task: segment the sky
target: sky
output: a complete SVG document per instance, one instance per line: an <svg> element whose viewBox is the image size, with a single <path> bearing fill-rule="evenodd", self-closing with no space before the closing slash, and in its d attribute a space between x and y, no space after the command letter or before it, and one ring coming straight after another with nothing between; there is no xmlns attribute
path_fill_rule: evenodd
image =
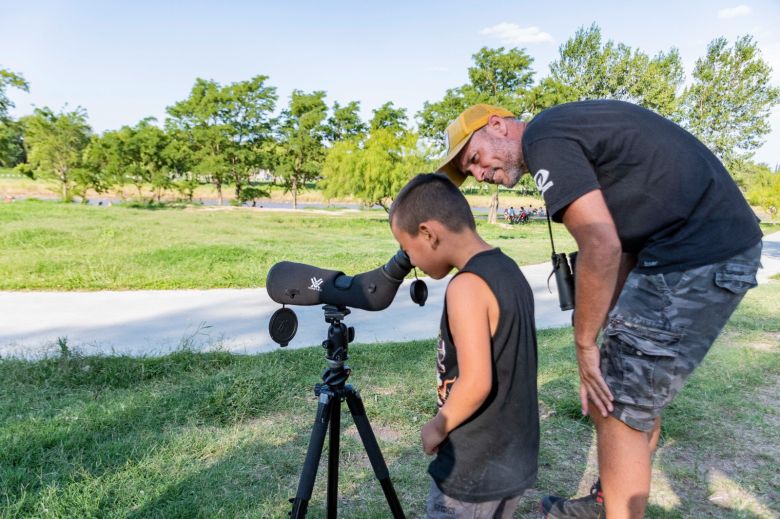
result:
<svg viewBox="0 0 780 519"><path fill-rule="evenodd" d="M277 87L278 109L287 104L292 90L326 90L328 105L359 100L364 121L370 119L373 110L389 101L406 109L411 120L427 101L440 101L446 90L466 83L473 54L483 47L521 47L533 58L537 81L549 74L549 64L558 57L560 45L573 36L578 28L598 24L604 39L627 44L651 56L678 48L689 80L696 60L704 55L709 41L724 35L731 45L738 36L752 34L773 72L773 84L780 87L780 0L658 0L651 2L601 1L405 1L382 2L356 1L298 1L276 2L246 1L70 1L0 0L0 67L22 74L30 84L30 91L6 90L16 107L10 112L16 117L31 113L34 108L47 106L55 110L83 107L95 132L131 125L150 115L163 122L167 107L187 97L197 77L228 84L261 75L269 76L266 84ZM780 163L780 106L769 117L773 130L754 158L773 167Z"/></svg>

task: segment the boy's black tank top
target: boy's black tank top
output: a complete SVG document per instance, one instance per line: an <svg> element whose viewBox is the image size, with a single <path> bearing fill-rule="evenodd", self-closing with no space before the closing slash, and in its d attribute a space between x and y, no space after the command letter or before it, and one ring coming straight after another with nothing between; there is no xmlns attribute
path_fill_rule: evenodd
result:
<svg viewBox="0 0 780 519"><path fill-rule="evenodd" d="M513 260L496 248L473 256L458 274L471 272L484 280L495 295L499 308L498 326L491 342L493 366L493 384L488 398L474 415L454 430L440 446L436 457L429 466L428 471L443 493L460 501L481 502L519 495L536 481L539 444L539 426L537 392L537 349L532 292L524 276ZM450 331L445 301L441 323L437 358L439 406L443 405L451 386L458 377L457 355Z"/></svg>

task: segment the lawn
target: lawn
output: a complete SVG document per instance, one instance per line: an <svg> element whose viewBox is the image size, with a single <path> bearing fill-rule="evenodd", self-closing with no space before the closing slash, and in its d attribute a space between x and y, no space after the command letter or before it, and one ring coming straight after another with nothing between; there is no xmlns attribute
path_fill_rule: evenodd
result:
<svg viewBox="0 0 780 519"><path fill-rule="evenodd" d="M37 362L0 359L0 517L150 518L155 517L287 517L308 442L316 407L312 389L325 365L321 348L274 352L256 356L182 351L158 358L84 357L62 345L61 355ZM769 518L780 512L780 404L780 282L775 281L751 291L698 371L666 414L661 443L655 462L654 486L648 518L724 517ZM433 341L350 346L351 383L359 388L407 517L422 517L428 481L425 471L429 459L419 450L419 428L435 411L434 377L435 347ZM579 413L574 354L568 329L543 331L539 335L539 378L542 436L539 481L523 500L517 517L536 518L536 502L543 491L570 494L589 486L594 472L592 427ZM388 518L386 504L349 417L343 419L339 509L341 517ZM310 507L310 517L324 517L325 454Z"/></svg>
<svg viewBox="0 0 780 519"><path fill-rule="evenodd" d="M255 210L250 208L229 208L188 207L153 209L119 206L90 206L32 201L18 201L0 206L0 290L116 290L129 289L242 288L264 286L266 273L272 265L281 260L295 261L354 274L370 270L385 263L397 249L388 226L386 213L382 210L333 212ZM492 244L500 247L522 265L546 261L550 254L547 224L542 220L525 225L511 226L487 225L483 216L478 219L479 232ZM574 251L573 241L562 226L555 225L556 246L563 251Z"/></svg>

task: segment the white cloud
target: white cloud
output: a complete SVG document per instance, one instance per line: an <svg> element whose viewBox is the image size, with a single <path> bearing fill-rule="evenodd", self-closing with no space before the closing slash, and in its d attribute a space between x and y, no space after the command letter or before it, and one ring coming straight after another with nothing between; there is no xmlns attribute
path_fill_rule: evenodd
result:
<svg viewBox="0 0 780 519"><path fill-rule="evenodd" d="M493 36L498 38L501 42L507 45L515 45L533 43L554 43L554 40L550 34L542 31L537 27L532 27L522 28L513 23L502 23L489 27L480 31L481 35Z"/></svg>
<svg viewBox="0 0 780 519"><path fill-rule="evenodd" d="M748 5L742 4L735 7L722 9L718 11L718 18L724 19L728 19L737 17L742 16L746 16L752 13L752 9Z"/></svg>

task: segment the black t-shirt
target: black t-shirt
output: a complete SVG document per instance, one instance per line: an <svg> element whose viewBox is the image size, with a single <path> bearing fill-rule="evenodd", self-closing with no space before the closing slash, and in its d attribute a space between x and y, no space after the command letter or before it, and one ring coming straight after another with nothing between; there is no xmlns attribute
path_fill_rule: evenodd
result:
<svg viewBox="0 0 780 519"><path fill-rule="evenodd" d="M519 495L536 481L539 444L539 429L537 387L537 347L535 330L533 294L525 278L515 262L497 248L473 256L460 272L472 272L484 280L495 296L499 307L499 321L491 341L493 378L491 390L485 402L469 419L453 430L439 447L436 457L429 465L429 473L445 495L467 502L483 502ZM443 405L459 375L456 347L453 343L445 304L441 322L441 332L437 351L438 404Z"/></svg>
<svg viewBox="0 0 780 519"><path fill-rule="evenodd" d="M560 222L567 206L582 195L600 187L616 225L624 252L639 254L638 270L649 273L681 270L725 260L757 243L762 235L757 219L724 166L705 145L679 126L647 109L622 101L600 100L563 104L541 112L526 127L522 140L523 153L528 167L545 199L553 220Z"/></svg>

